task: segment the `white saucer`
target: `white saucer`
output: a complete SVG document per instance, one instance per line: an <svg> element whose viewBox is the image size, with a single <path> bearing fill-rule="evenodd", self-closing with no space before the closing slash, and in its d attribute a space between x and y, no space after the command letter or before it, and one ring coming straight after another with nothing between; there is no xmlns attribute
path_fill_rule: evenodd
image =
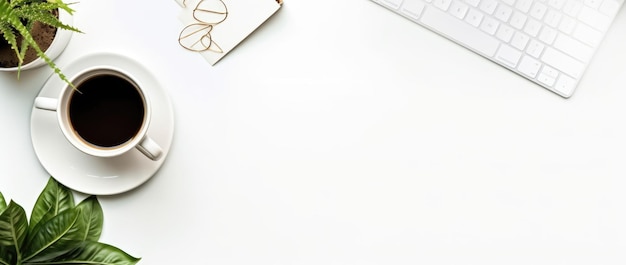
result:
<svg viewBox="0 0 626 265"><path fill-rule="evenodd" d="M110 66L122 69L135 77L138 84L143 87L150 98L152 107L152 114L148 135L162 147L163 153L161 158L157 161L151 160L135 149L116 157L108 158L99 158L88 155L78 150L66 140L58 124L56 112L33 108L31 118L31 137L36 155L45 169L58 181L68 187L79 192L97 195L110 195L125 192L137 187L151 178L159 169L167 156L173 139L174 123L173 108L168 96L155 77L138 62L126 57L116 54L100 53L82 57L63 68L63 72L70 79L84 69L99 66ZM54 73L46 82L38 96L57 98L64 84Z"/></svg>

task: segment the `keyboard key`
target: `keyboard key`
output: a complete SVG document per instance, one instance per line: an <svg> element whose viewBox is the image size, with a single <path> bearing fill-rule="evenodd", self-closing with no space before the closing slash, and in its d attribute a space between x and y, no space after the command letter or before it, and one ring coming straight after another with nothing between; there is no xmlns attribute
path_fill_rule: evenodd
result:
<svg viewBox="0 0 626 265"><path fill-rule="evenodd" d="M530 38L527 35L520 32L516 32L514 35L512 40L511 41L511 45L520 50L524 50Z"/></svg>
<svg viewBox="0 0 626 265"><path fill-rule="evenodd" d="M575 58L581 61L586 61L590 59L594 51L592 48L581 42L564 34L559 34L554 43L554 47Z"/></svg>
<svg viewBox="0 0 626 265"><path fill-rule="evenodd" d="M524 56L521 60L517 69L523 74L531 78L535 78L537 75L540 68L542 64L537 60L528 56Z"/></svg>
<svg viewBox="0 0 626 265"><path fill-rule="evenodd" d="M467 16L466 15L465 21L471 25L475 27L478 27L481 23L484 16L482 13L474 9L470 9Z"/></svg>
<svg viewBox="0 0 626 265"><path fill-rule="evenodd" d="M538 81L543 84L549 86L547 87L552 87L554 84L556 80L556 78L551 76L545 75L547 74L540 73L538 77L537 78Z"/></svg>
<svg viewBox="0 0 626 265"><path fill-rule="evenodd" d="M571 96L575 88L576 84L576 80L572 79L572 78L565 75L561 75L558 79L556 83L553 88L564 95L566 97L567 97Z"/></svg>
<svg viewBox="0 0 626 265"><path fill-rule="evenodd" d="M541 71L542 74L555 78L558 77L559 73L559 71L545 64Z"/></svg>
<svg viewBox="0 0 626 265"><path fill-rule="evenodd" d="M604 0L599 9L600 12L608 16L613 16L619 9L620 5L617 1L613 0Z"/></svg>
<svg viewBox="0 0 626 265"><path fill-rule="evenodd" d="M564 5L563 10L565 13L566 14L573 17L576 17L580 11L583 5L580 1L569 1Z"/></svg>
<svg viewBox="0 0 626 265"><path fill-rule="evenodd" d="M565 4L566 0L549 0L548 3L550 6L558 10L560 10L563 6Z"/></svg>
<svg viewBox="0 0 626 265"><path fill-rule="evenodd" d="M589 7L593 9L597 9L599 8L602 1L598 0L584 0L584 4Z"/></svg>
<svg viewBox="0 0 626 265"><path fill-rule="evenodd" d="M600 42L602 38L602 33L584 24L579 24L576 28L572 34L572 36L580 41L589 45L592 47L596 47Z"/></svg>
<svg viewBox="0 0 626 265"><path fill-rule="evenodd" d="M533 19L529 19L527 22L525 27L524 28L524 32L530 35L531 36L536 37L538 34L542 26L542 24L538 21Z"/></svg>
<svg viewBox="0 0 626 265"><path fill-rule="evenodd" d="M545 45L538 41L533 39L533 40L530 41L526 50L527 53L535 58L539 58L545 47Z"/></svg>
<svg viewBox="0 0 626 265"><path fill-rule="evenodd" d="M551 45L554 41L558 33L556 30L549 27L544 26L539 35L539 40L540 40L549 45Z"/></svg>
<svg viewBox="0 0 626 265"><path fill-rule="evenodd" d="M422 1L416 0L405 0L401 8L401 12L406 15L416 20L419 18L425 6L425 5Z"/></svg>
<svg viewBox="0 0 626 265"><path fill-rule="evenodd" d="M467 13L469 8L468 5L458 1L453 1L450 8L449 12L454 16L460 19L463 19Z"/></svg>
<svg viewBox="0 0 626 265"><path fill-rule="evenodd" d="M513 15L510 22L510 25L519 30L521 30L524 26L526 22L527 18L527 16L521 13L516 11Z"/></svg>
<svg viewBox="0 0 626 265"><path fill-rule="evenodd" d="M573 18L566 16L561 20L561 22L559 26L559 30L563 32L563 33L570 34L573 32L575 25L576 27L576 22Z"/></svg>
<svg viewBox="0 0 626 265"><path fill-rule="evenodd" d="M478 7L478 5L480 2L480 0L465 0L466 2L467 3L472 6L474 7Z"/></svg>
<svg viewBox="0 0 626 265"><path fill-rule="evenodd" d="M498 3L494 0L482 0L479 5L479 8L483 11L488 14L493 14L496 9Z"/></svg>
<svg viewBox="0 0 626 265"><path fill-rule="evenodd" d="M582 22L588 25L601 31L605 31L608 27L610 23L610 19L609 17L590 8L586 6L582 8L578 17Z"/></svg>
<svg viewBox="0 0 626 265"><path fill-rule="evenodd" d="M498 29L498 30L496 33L496 37L501 40L507 43L511 40L514 33L515 32L514 29L505 24L502 24Z"/></svg>
<svg viewBox="0 0 626 265"><path fill-rule="evenodd" d="M562 17L562 14L557 12L558 11L550 10L547 13L545 19L544 17L544 22L549 26L553 28L557 28L559 24Z"/></svg>
<svg viewBox="0 0 626 265"><path fill-rule="evenodd" d="M528 13L533 3L533 0L518 0L515 7L519 10L524 13Z"/></svg>
<svg viewBox="0 0 626 265"><path fill-rule="evenodd" d="M388 7L392 9L397 10L402 2L402 0L381 0L380 2Z"/></svg>
<svg viewBox="0 0 626 265"><path fill-rule="evenodd" d="M422 16L421 22L426 25L437 30L446 36L457 41L461 44L489 57L493 57L500 43L497 39L461 21L456 19L445 13L435 8L426 8Z"/></svg>
<svg viewBox="0 0 626 265"><path fill-rule="evenodd" d="M499 22L495 19L491 17L485 17L483 20L483 21L480 26L480 29L487 33L491 35L494 35L496 32L499 25Z"/></svg>
<svg viewBox="0 0 626 265"><path fill-rule="evenodd" d="M504 22L508 22L509 18L510 18L513 12L513 9L506 5L498 5L498 6L495 12L495 17Z"/></svg>
<svg viewBox="0 0 626 265"><path fill-rule="evenodd" d="M451 3L451 0L434 0L433 5L438 8L442 10L447 11Z"/></svg>
<svg viewBox="0 0 626 265"><path fill-rule="evenodd" d="M540 2L536 2L532 7L530 11L530 16L538 20L542 20L546 13L548 8L547 6Z"/></svg>
<svg viewBox="0 0 626 265"><path fill-rule="evenodd" d="M568 75L572 77L577 79L581 77L584 66L581 62L551 47L546 47L546 48L541 58L543 62L555 68L559 69Z"/></svg>
<svg viewBox="0 0 626 265"><path fill-rule="evenodd" d="M518 50L508 45L504 44L502 44L498 50L495 57L499 61L512 68L515 68L522 55L522 53Z"/></svg>

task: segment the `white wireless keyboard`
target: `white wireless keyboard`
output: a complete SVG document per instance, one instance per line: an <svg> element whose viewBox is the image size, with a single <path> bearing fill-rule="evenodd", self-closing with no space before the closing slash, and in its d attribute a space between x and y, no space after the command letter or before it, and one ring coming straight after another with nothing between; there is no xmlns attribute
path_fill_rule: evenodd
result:
<svg viewBox="0 0 626 265"><path fill-rule="evenodd" d="M473 51L566 98L571 96L624 0L371 0Z"/></svg>

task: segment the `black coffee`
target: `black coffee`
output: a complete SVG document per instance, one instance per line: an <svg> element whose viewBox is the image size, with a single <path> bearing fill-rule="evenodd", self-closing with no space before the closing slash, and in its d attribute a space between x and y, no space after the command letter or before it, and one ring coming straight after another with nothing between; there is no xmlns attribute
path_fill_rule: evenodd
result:
<svg viewBox="0 0 626 265"><path fill-rule="evenodd" d="M89 78L77 86L78 92L74 92L69 102L69 115L72 126L77 134L90 144L102 147L114 147L131 140L139 131L142 125L145 113L142 97L133 84L123 78L113 75L104 74Z"/></svg>

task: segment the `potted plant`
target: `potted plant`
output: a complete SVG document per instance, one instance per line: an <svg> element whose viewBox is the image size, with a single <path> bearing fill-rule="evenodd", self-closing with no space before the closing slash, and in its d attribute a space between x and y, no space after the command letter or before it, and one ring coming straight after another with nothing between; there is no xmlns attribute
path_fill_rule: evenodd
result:
<svg viewBox="0 0 626 265"><path fill-rule="evenodd" d="M68 43L72 32L81 32L72 26L72 15L74 11L61 0L0 0L0 33L3 37L0 41L0 71L10 71L17 72L18 79L20 71L35 68L47 64L65 82L70 83L53 61L61 53Z"/></svg>

